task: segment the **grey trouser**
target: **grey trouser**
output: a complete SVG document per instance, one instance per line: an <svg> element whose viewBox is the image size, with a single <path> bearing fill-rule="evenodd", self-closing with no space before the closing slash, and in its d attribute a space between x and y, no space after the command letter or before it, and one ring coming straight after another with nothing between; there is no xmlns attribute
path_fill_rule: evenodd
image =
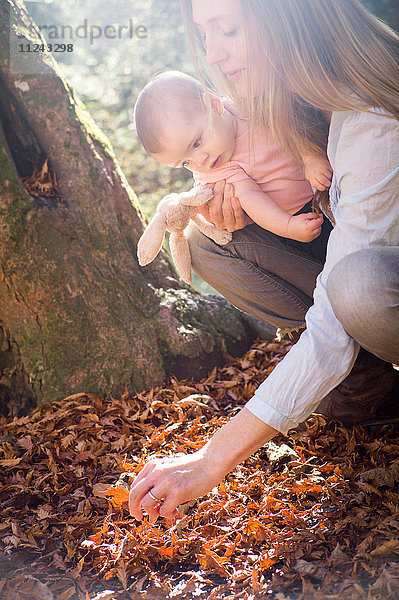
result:
<svg viewBox="0 0 399 600"><path fill-rule="evenodd" d="M233 240L225 246L220 246L199 232L196 227L190 226L187 231L194 271L239 309L277 328L284 329L296 329L304 326L304 316L313 302L312 298L317 278L323 267L328 239L332 226L325 218L320 236L310 243L302 243L276 235L254 224L233 233Z"/></svg>
<svg viewBox="0 0 399 600"><path fill-rule="evenodd" d="M312 296L317 276L323 268L326 246L331 227L326 218L321 235L312 242L307 244L280 237L254 224L233 233L233 240L225 246L220 246L199 232L198 228L190 227L188 234L193 270L239 309L283 330L301 328L304 324L305 314L313 302ZM328 296L336 315L348 333L365 348L386 361L399 363L399 247L379 247L360 251L347 256L337 264L331 273L327 283Z"/></svg>
<svg viewBox="0 0 399 600"><path fill-rule="evenodd" d="M327 293L335 314L349 335L357 341L364 348L387 362L399 363L399 246L382 246L363 249L348 255L344 258L333 268L327 281Z"/></svg>

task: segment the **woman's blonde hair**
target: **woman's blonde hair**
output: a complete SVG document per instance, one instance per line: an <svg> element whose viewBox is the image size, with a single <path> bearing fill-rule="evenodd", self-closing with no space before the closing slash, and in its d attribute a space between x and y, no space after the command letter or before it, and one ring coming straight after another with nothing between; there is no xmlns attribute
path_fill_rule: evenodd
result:
<svg viewBox="0 0 399 600"><path fill-rule="evenodd" d="M230 96L248 115L251 130L258 125L270 130L278 146L298 159L302 153L325 152L328 129L323 111L356 109L366 111L378 105L399 120L399 36L365 9L358 0L240 0L243 27L246 33L249 95L246 100L237 97L234 89L225 79L218 66L207 68L204 61L206 48L199 32L193 22L191 0L181 0L189 47L199 70L206 73L219 92ZM264 56L261 93L255 98L251 92L253 76L251 71L252 57L259 54L259 48Z"/></svg>

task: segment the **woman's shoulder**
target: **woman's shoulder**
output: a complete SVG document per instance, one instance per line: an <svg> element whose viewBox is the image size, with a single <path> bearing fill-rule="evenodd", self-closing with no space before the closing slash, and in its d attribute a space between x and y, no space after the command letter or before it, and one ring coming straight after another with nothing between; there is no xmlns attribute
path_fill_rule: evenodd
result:
<svg viewBox="0 0 399 600"><path fill-rule="evenodd" d="M335 112L332 117L328 152L334 170L337 183L341 190L352 191L360 190L373 185L382 180L399 167L399 121L382 108L374 108L368 112L352 110Z"/></svg>
<svg viewBox="0 0 399 600"><path fill-rule="evenodd" d="M399 127L399 122L392 114L382 107L371 107L370 109L364 110L358 110L334 111L332 114L331 125L331 129L338 128L348 128L352 127L355 128L364 126L367 127L373 126L394 129Z"/></svg>
<svg viewBox="0 0 399 600"><path fill-rule="evenodd" d="M330 126L329 147L331 153L335 154L339 146L342 152L347 145L353 151L357 148L363 155L367 148L371 149L381 145L394 145L398 146L399 134L399 121L383 108L375 107L366 112L357 110L339 111L333 112Z"/></svg>

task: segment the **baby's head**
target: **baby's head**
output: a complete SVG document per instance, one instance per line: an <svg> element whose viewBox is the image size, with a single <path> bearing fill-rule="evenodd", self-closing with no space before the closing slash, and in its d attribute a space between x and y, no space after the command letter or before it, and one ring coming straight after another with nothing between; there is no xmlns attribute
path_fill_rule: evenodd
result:
<svg viewBox="0 0 399 600"><path fill-rule="evenodd" d="M134 116L138 136L146 152L162 164L174 167L185 167L193 171L207 171L220 165L230 159L234 151L235 139L234 117L224 109L221 100L212 94L204 91L197 80L185 74L175 71L168 71L153 78L142 90L135 105Z"/></svg>

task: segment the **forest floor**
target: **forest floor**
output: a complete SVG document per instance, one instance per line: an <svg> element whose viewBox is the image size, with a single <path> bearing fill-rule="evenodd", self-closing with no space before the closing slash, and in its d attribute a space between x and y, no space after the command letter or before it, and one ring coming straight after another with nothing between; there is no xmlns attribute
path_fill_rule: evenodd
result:
<svg viewBox="0 0 399 600"><path fill-rule="evenodd" d="M286 435L280 435L232 472L206 496L182 506L182 516L172 523L162 518L153 526L146 519L140 524L130 517L125 504L130 477L137 473L150 455L162 456L196 450L253 395L255 389L290 348L290 343L256 342L243 358L230 360L225 367L213 370L202 382L167 380L164 385L133 396L126 392L118 399L82 393L53 404L40 406L23 418L0 421L0 548L0 600L179 600L204 599L254 600L267 597L273 600L393 600L399 598L399 433L389 426L373 432L357 427L346 428L317 415Z"/></svg>

